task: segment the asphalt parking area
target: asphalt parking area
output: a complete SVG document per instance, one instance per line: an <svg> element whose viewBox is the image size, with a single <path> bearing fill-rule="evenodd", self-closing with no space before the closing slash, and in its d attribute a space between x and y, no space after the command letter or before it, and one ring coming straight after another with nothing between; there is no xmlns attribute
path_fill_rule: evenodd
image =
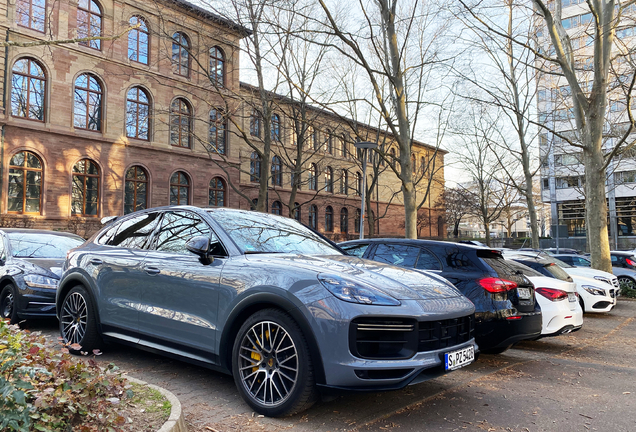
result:
<svg viewBox="0 0 636 432"><path fill-rule="evenodd" d="M97 361L114 363L131 376L166 388L174 393L182 403L190 431L229 431L233 430L276 431L286 430L303 431L384 430L415 431L427 430L458 431L623 431L636 431L636 301L621 300L611 313L599 315L586 314L583 329L570 335L523 343L500 355L482 355L478 362L441 378L393 392L340 395L329 401L319 403L306 412L296 416L282 419L271 419L257 416L243 402L236 390L231 377L186 363L116 344L108 345ZM31 330L38 330L52 337L57 337L57 322L30 323Z"/></svg>

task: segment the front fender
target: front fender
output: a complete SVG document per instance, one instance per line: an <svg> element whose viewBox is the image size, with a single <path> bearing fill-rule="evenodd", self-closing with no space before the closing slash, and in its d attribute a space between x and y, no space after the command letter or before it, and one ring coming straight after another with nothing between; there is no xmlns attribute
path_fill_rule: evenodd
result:
<svg viewBox="0 0 636 432"><path fill-rule="evenodd" d="M88 274L86 271L80 268L74 268L68 270L63 274L56 292L56 315L59 321L60 317L60 313L61 305L67 293L74 287L78 285L83 285L86 289L91 297L97 317L97 321L99 324L99 312L95 296L95 293L97 289L92 278Z"/></svg>

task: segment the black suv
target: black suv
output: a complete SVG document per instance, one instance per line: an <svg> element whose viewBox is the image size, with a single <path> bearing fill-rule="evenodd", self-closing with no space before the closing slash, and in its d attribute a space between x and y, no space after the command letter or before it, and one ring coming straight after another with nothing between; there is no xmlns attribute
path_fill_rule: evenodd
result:
<svg viewBox="0 0 636 432"><path fill-rule="evenodd" d="M476 308L476 340L482 352L489 353L501 353L517 342L528 339L535 339L540 336L542 327L541 311L534 294L534 287L530 281L503 259L500 251L470 245L438 241L402 239L366 239L340 243L339 246L352 255L377 261L436 273L448 280L473 302Z"/></svg>

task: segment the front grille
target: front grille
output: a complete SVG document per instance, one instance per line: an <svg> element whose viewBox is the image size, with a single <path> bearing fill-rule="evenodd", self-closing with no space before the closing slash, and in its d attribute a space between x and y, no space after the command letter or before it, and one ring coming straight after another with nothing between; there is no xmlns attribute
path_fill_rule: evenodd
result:
<svg viewBox="0 0 636 432"><path fill-rule="evenodd" d="M612 298L616 298L617 296L618 290L614 289L611 289L610 291L610 295Z"/></svg>
<svg viewBox="0 0 636 432"><path fill-rule="evenodd" d="M412 357L416 352L427 352L452 347L470 341L474 336L474 315L459 318L434 321L422 321L418 322L414 319L386 318L358 318L352 321L350 328L350 350L354 356L367 359L404 359Z"/></svg>
<svg viewBox="0 0 636 432"><path fill-rule="evenodd" d="M619 283L617 278L615 278L612 280L612 284L615 288L619 288Z"/></svg>
<svg viewBox="0 0 636 432"><path fill-rule="evenodd" d="M473 338L474 328L474 315L464 317L439 321L424 321L419 323L418 352L422 352L433 351L454 346L468 341Z"/></svg>

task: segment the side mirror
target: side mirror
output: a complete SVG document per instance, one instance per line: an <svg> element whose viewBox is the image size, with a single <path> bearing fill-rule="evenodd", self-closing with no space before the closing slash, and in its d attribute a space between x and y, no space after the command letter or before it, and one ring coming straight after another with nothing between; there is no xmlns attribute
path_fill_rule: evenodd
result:
<svg viewBox="0 0 636 432"><path fill-rule="evenodd" d="M186 249L190 252L194 254L198 255L203 258L207 258L208 253L210 248L210 238L205 236L195 236L187 241L185 245Z"/></svg>

